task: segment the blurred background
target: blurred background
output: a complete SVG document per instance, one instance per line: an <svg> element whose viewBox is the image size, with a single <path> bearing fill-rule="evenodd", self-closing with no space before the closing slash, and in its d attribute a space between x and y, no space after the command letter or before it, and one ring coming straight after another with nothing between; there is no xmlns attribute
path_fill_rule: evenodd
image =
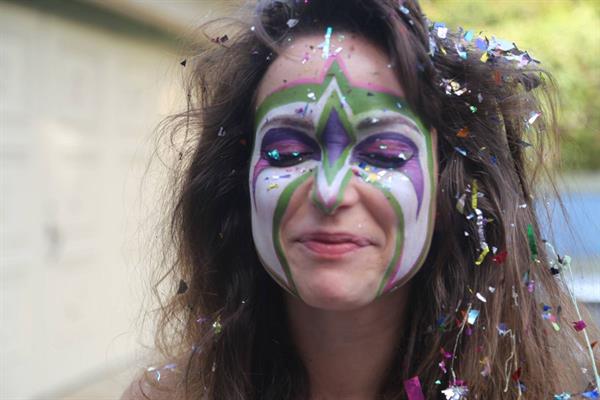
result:
<svg viewBox="0 0 600 400"><path fill-rule="evenodd" d="M158 197L163 175L147 167L155 155L155 127L160 120L185 105L181 85L181 53L187 40L207 40L193 36L193 29L203 22L232 12L238 2L219 0L68 0L0 1L0 341L0 399L117 399L138 369L146 366L152 332L140 329L142 307L150 296L146 255L160 211ZM571 233L555 203L549 205L553 215L554 241L560 252L573 255L576 295L600 316L600 111L600 2L594 0L466 1L421 0L429 19L511 40L541 61L543 66L554 74L561 90L560 128L563 139L561 189L570 214Z"/></svg>

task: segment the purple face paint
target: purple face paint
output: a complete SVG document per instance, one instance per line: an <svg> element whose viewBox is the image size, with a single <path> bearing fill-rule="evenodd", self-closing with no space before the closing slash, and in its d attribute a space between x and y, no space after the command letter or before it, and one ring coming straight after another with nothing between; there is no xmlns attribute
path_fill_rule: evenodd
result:
<svg viewBox="0 0 600 400"><path fill-rule="evenodd" d="M420 210L423 198L424 186L424 179L419 156L419 150L412 140L405 136L399 133L389 132L384 132L371 136L356 145L353 155L353 161L359 163L363 162L379 168L388 169L394 169L399 171L406 175L414 186L418 202L417 215Z"/></svg>
<svg viewBox="0 0 600 400"><path fill-rule="evenodd" d="M290 165L294 165L307 159L320 160L321 156L319 145L304 133L291 128L283 127L268 129L261 143L261 156L254 166L252 189L254 197L257 178L264 169L271 166L284 167Z"/></svg>
<svg viewBox="0 0 600 400"><path fill-rule="evenodd" d="M335 163L339 158L343 151L351 142L351 138L344 127L336 110L334 108L330 114L322 134L322 140L324 148L326 149L329 166L333 167Z"/></svg>

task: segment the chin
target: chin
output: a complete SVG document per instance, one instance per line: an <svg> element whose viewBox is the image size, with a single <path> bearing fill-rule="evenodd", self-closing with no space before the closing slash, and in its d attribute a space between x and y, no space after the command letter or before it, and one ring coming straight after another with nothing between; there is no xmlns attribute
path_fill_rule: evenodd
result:
<svg viewBox="0 0 600 400"><path fill-rule="evenodd" d="M364 282L358 282L353 285L352 282L344 282L344 279L331 272L331 274L319 274L308 281L301 282L297 282L297 287L301 300L308 305L315 308L334 311L348 311L360 308L366 306L374 300L376 289L368 287Z"/></svg>

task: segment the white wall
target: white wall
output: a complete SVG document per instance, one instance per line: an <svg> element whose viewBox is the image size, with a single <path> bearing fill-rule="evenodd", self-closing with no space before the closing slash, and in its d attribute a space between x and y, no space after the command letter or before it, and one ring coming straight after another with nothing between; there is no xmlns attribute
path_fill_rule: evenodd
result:
<svg viewBox="0 0 600 400"><path fill-rule="evenodd" d="M148 244L138 231L148 226L146 205L156 206L152 185L139 186L152 147L152 131L159 119L173 109L172 95L179 71L178 58L168 48L122 36L25 7L0 2L0 341L0 399L21 399L39 397L104 369L130 362L139 352L135 322L143 296L148 292L143 286L140 258Z"/></svg>

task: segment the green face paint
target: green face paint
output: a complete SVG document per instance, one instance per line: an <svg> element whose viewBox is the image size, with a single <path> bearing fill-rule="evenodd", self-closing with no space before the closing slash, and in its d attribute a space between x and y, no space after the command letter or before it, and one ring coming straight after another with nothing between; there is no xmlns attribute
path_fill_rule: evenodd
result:
<svg viewBox="0 0 600 400"><path fill-rule="evenodd" d="M315 80L306 79L293 82L267 96L256 112L255 137L250 174L253 237L260 257L265 267L282 286L294 294L299 294L294 279L295 266L290 264L286 246L282 241L283 222L291 200L300 187L311 184L309 195L300 201L311 202L321 215L335 215L344 198L345 191L349 184L370 185L370 190L380 191L386 200L380 207L387 207L395 217L393 235L379 281L373 297L390 290L408 280L421 266L429 248L433 223L435 184L435 156L430 133L410 110L403 99L382 90L368 90L349 80L347 72L336 58L331 57L325 67L323 75ZM324 248L317 243L314 248Z"/></svg>

